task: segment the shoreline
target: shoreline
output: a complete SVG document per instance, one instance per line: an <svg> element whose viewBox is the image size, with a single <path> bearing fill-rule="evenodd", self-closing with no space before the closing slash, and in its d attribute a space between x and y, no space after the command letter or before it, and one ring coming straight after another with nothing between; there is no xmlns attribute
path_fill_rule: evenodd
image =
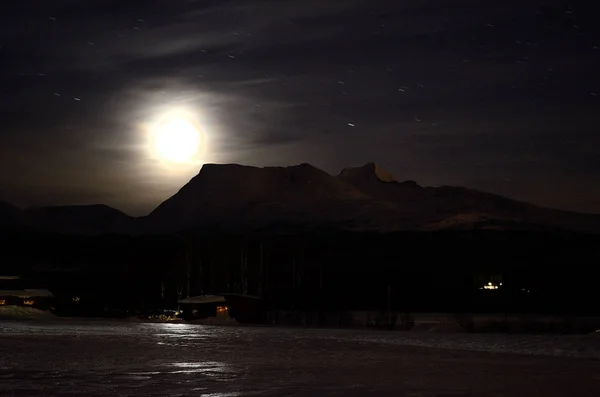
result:
<svg viewBox="0 0 600 397"><path fill-rule="evenodd" d="M34 322L51 324L57 322L65 323L72 322L108 322L150 324L177 324L234 327L256 327L290 329L347 330L363 330L389 332L405 334L483 334L518 335L547 335L551 336L600 334L600 319L593 317L570 317L527 314L515 315L483 314L415 313L410 315L410 323L399 322L391 324L381 323L356 323L335 325L288 321L269 322L262 324L240 323L233 319L210 318L187 321L181 318L166 320L147 318L142 316L110 317L58 316L48 311L22 307L1 307L0 312L0 322Z"/></svg>

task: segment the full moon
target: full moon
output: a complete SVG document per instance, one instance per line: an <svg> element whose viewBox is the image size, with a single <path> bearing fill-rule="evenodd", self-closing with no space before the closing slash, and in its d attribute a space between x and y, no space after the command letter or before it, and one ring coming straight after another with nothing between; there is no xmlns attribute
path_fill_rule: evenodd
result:
<svg viewBox="0 0 600 397"><path fill-rule="evenodd" d="M199 130L190 120L183 116L175 115L157 122L152 131L152 149L156 156L167 162L183 164L192 162L194 160L201 148L201 134Z"/></svg>

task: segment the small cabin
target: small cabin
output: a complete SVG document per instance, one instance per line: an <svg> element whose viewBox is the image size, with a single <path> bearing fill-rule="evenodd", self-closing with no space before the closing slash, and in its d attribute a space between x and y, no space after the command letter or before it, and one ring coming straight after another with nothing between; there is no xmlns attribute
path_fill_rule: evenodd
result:
<svg viewBox="0 0 600 397"><path fill-rule="evenodd" d="M27 281L17 276L0 276L0 307L7 306L18 306L29 307L44 310L48 310L53 309L54 297L50 291L45 289L39 289L27 288Z"/></svg>
<svg viewBox="0 0 600 397"><path fill-rule="evenodd" d="M25 289L23 290L0 290L0 307L5 306L21 306L34 308L44 310L48 310L53 309L53 294L47 290Z"/></svg>
<svg viewBox="0 0 600 397"><path fill-rule="evenodd" d="M191 320L209 319L213 318L225 320L234 320L240 323L252 323L257 324L266 322L266 310L263 300L254 296L238 294L223 294L219 295L204 295L182 299L178 301L184 319Z"/></svg>

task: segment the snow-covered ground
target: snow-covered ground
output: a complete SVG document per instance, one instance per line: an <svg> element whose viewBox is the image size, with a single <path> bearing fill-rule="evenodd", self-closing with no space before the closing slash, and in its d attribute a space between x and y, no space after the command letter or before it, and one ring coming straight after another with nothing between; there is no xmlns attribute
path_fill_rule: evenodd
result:
<svg viewBox="0 0 600 397"><path fill-rule="evenodd" d="M374 331L243 327L217 327L183 324L143 324L139 323L67 320L50 323L0 323L0 396L322 396L578 396L600 396L600 335L574 336L533 336L452 334L448 335Z"/></svg>
<svg viewBox="0 0 600 397"><path fill-rule="evenodd" d="M51 320L56 317L48 311L28 307L16 306L2 306L0 309L0 321L7 321L11 319L28 319L47 320Z"/></svg>

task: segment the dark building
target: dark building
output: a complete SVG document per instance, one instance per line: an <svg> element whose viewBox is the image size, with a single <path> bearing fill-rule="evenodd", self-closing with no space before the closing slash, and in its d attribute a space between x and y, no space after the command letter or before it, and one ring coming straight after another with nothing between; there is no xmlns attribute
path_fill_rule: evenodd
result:
<svg viewBox="0 0 600 397"><path fill-rule="evenodd" d="M178 301L184 319L189 320L209 319L214 318L223 320L224 322L228 320L234 320L240 323L252 323L257 324L266 322L266 309L263 300L257 297L239 294L223 294L219 295L204 295L182 299Z"/></svg>
<svg viewBox="0 0 600 397"><path fill-rule="evenodd" d="M7 306L19 306L30 307L43 310L50 310L54 309L54 297L52 293L45 289L39 289L29 288L27 281L17 276L0 276L0 307Z"/></svg>

